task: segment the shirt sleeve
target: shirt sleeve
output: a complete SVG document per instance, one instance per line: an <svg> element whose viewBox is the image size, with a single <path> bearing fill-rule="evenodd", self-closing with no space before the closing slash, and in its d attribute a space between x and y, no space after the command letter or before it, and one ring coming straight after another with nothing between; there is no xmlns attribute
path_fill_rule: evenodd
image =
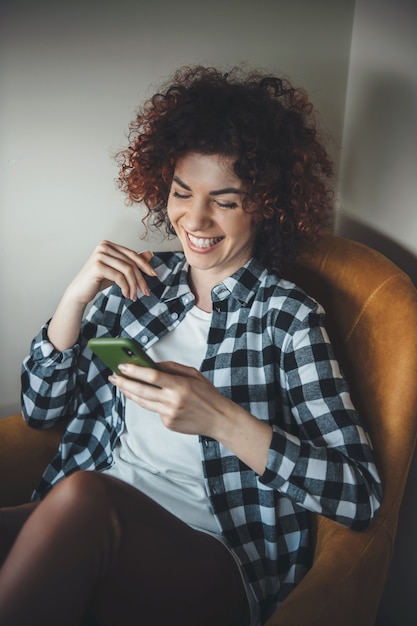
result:
<svg viewBox="0 0 417 626"><path fill-rule="evenodd" d="M328 517L357 530L365 528L379 509L381 498L381 484L375 464L370 440L352 404L347 384L341 373L323 324L323 316L318 309L309 312L304 320L296 320L282 349L279 374L283 395L284 413L287 417L288 428L283 424L273 425L273 436L265 472L260 481L272 486L304 508Z"/></svg>
<svg viewBox="0 0 417 626"><path fill-rule="evenodd" d="M91 351L87 347L88 340L95 336L116 336L119 330L118 326L122 299L113 287L101 293L93 304L81 325L80 333L77 343L69 349L62 352L55 349L48 339L48 322L44 325L32 342L30 353L23 362L21 380L22 412L25 419L30 426L37 428L48 428L61 419L68 419L81 412L93 414L104 403L105 397L104 389L108 386L107 376L110 372L96 359L92 359Z"/></svg>

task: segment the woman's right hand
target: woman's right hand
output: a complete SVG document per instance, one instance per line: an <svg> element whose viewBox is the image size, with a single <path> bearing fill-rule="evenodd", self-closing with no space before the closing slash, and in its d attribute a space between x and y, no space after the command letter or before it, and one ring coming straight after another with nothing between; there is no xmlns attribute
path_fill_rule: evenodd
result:
<svg viewBox="0 0 417 626"><path fill-rule="evenodd" d="M123 296L136 301L138 288L144 295L149 295L149 290L143 275L156 276L156 272L148 262L152 256L152 252L147 251L139 254L129 248L107 241L103 241L98 244L93 253L79 273L68 287L67 293L76 303L87 305L101 291L112 284L117 284L121 289Z"/></svg>
<svg viewBox="0 0 417 626"><path fill-rule="evenodd" d="M156 277L156 273L149 263L152 253L148 251L139 254L128 248L108 241L102 241L96 248L91 256L81 270L67 288L48 327L48 334L49 340L57 350L63 351L73 346L77 341L84 312L86 307L100 291L113 284L117 284L126 298L136 301L138 288L145 296L150 294L143 274Z"/></svg>

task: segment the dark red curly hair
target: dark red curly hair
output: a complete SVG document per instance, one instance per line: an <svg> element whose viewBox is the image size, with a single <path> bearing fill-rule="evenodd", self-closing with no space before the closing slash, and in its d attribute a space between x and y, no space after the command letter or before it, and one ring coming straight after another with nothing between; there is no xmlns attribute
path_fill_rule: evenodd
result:
<svg viewBox="0 0 417 626"><path fill-rule="evenodd" d="M234 173L244 184L248 202L255 202L260 213L253 255L268 269L279 272L283 263L290 263L304 246L312 243L329 228L333 197L329 184L332 174L332 165L317 132L313 107L304 91L293 87L287 80L256 72L245 73L237 67L226 74L216 69L198 66L179 69L171 81L147 102L130 125L129 146L116 156L120 165L118 185L126 194L129 202L143 202L148 210L143 221L159 228L164 227L168 234L174 234L166 208L176 161L186 153L218 154L235 158Z"/></svg>

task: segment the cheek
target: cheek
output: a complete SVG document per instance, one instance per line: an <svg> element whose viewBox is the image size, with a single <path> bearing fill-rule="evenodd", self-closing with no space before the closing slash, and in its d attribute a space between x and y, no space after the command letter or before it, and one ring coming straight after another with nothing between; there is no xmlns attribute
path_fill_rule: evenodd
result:
<svg viewBox="0 0 417 626"><path fill-rule="evenodd" d="M239 239L243 241L247 241L253 239L255 236L255 220L251 217L244 216L233 224L230 224L228 230L230 235L235 239Z"/></svg>
<svg viewBox="0 0 417 626"><path fill-rule="evenodd" d="M178 221L180 218L180 212L173 207L168 204L167 209L167 217L173 234L175 234L180 239L183 235L183 231L179 226Z"/></svg>

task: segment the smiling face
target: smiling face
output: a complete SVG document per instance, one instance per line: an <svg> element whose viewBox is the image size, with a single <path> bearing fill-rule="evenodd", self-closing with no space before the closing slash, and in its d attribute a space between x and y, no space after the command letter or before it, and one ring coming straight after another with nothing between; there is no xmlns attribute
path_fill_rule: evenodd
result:
<svg viewBox="0 0 417 626"><path fill-rule="evenodd" d="M167 206L169 218L182 244L184 252L189 263L191 276L195 277L204 275L208 282L213 286L232 274L249 260L252 255L255 236L255 219L256 207L243 208L242 204L245 192L241 181L233 172L234 159L230 157L190 153L178 161L176 165Z"/></svg>

